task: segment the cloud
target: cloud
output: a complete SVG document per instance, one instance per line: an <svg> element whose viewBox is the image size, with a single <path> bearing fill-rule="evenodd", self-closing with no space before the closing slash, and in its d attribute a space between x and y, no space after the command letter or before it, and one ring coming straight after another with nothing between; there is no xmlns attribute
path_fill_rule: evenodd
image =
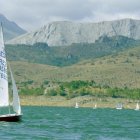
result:
<svg viewBox="0 0 140 140"><path fill-rule="evenodd" d="M109 20L123 18L135 18L140 19L140 7L139 9L140 1L138 0L129 0L125 1L119 0L5 0L1 0L0 3L1 7L0 9L0 13L4 14L7 18L14 21L22 27L28 30L32 30L36 29L49 22L57 20L68 20L82 22L88 22L86 21L95 22L105 20Z"/></svg>

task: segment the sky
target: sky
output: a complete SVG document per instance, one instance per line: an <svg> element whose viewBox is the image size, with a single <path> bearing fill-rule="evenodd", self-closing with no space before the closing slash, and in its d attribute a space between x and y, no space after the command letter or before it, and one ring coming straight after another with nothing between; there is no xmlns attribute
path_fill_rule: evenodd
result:
<svg viewBox="0 0 140 140"><path fill-rule="evenodd" d="M0 13L7 17L10 20L16 22L19 26L28 31L31 31L37 29L46 24L50 22L57 21L65 21L63 20L78 22L96 22L112 20L120 19L125 18L140 19L140 0L0 0Z"/></svg>

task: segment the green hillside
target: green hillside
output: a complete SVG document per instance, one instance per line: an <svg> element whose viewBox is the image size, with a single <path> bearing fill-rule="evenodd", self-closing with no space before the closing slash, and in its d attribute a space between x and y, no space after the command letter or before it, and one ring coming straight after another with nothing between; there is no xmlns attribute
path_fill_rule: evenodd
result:
<svg viewBox="0 0 140 140"><path fill-rule="evenodd" d="M139 41L137 41L122 37L118 37L112 38L102 37L93 44L74 44L70 46L64 47L50 47L45 44L39 43L32 46L28 46L22 45L18 46L6 46L6 50L10 64L20 92L20 94L27 95L44 95L55 96L57 95L64 96L69 99L78 96L83 96L88 95L98 97L108 97L119 98L140 99L140 52L140 48Z"/></svg>
<svg viewBox="0 0 140 140"><path fill-rule="evenodd" d="M140 87L140 57L140 47L134 47L136 48L131 48L117 54L114 54L107 56L95 59L91 59L82 61L76 64L69 66L61 67L46 65L34 63L25 62L21 61L10 61L12 69L13 69L15 75L18 82L23 82L33 80L33 83L37 85L41 85L44 81L59 82L63 82L77 80L82 80L84 81L89 80L93 80L97 83L103 85L107 85L115 87L124 87L126 86L130 88L133 87Z"/></svg>
<svg viewBox="0 0 140 140"><path fill-rule="evenodd" d="M85 43L81 44L73 44L70 46L63 46L65 47L60 46L54 47L50 47L46 44L42 43L37 43L32 46L30 45L6 45L6 49L8 60L15 61L22 61L34 63L45 64L56 66L67 66L78 63L79 62L83 60L99 58L105 56L113 54L117 54L117 53L129 48L138 46L139 44L140 46L140 41L137 41L126 37L120 36L116 36L112 37L102 36L104 37L100 37L95 43L89 44Z"/></svg>
<svg viewBox="0 0 140 140"><path fill-rule="evenodd" d="M117 98L140 99L140 69L140 47L135 47L116 54L111 55L100 58L94 59L85 60L78 63L74 65L62 67L53 66L34 63L25 62L21 61L10 61L11 66L19 89L20 94L27 95L42 95L55 96L57 95L64 96L69 99L75 97L88 95L93 96L98 98L109 97Z"/></svg>

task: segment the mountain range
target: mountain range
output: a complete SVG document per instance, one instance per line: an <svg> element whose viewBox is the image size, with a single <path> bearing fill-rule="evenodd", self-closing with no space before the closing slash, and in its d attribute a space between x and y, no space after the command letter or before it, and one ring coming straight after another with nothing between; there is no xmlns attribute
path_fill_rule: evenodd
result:
<svg viewBox="0 0 140 140"><path fill-rule="evenodd" d="M31 33L27 33L11 40L7 41L6 49L7 53L8 59L14 61L25 61L33 63L46 64L57 66L66 66L78 63L78 62L89 59L94 59L113 54L113 55L118 53L129 48L140 46L140 20L122 19L123 20L107 21L96 23L77 23L65 21L56 22L50 23L46 25L40 29L36 31Z"/></svg>
<svg viewBox="0 0 140 140"><path fill-rule="evenodd" d="M62 22L56 22L50 23L39 29L33 32L22 35L7 42L6 46L6 50L7 58L13 68L15 77L18 82L18 85L27 86L35 86L42 85L45 81L54 82L63 82L77 80L87 80L94 81L102 86L107 85L107 86L129 88L136 88L140 87L139 82L140 84L140 60L140 54L139 56L140 48L140 20L124 19L121 20L111 21L106 21L98 23L86 23Z"/></svg>
<svg viewBox="0 0 140 140"><path fill-rule="evenodd" d="M7 19L4 15L0 14L0 23L2 23L4 35L4 39L7 40L13 39L14 38L22 34L26 33L26 31L20 27L14 22L11 21Z"/></svg>
<svg viewBox="0 0 140 140"><path fill-rule="evenodd" d="M7 42L9 44L21 44L32 45L38 42L40 42L48 44L48 46L67 46L72 44L73 43L93 43L97 40L102 36L106 36L110 37L115 36L122 36L130 38L137 40L140 39L140 20L126 19L120 19L122 20L106 21L105 21L97 23L80 23L65 21L59 21L46 24L46 25L39 29L33 32L22 35Z"/></svg>

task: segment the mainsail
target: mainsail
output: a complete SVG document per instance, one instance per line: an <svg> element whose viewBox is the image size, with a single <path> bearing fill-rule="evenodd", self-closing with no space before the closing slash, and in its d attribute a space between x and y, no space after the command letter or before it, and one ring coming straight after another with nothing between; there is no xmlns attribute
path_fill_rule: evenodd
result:
<svg viewBox="0 0 140 140"><path fill-rule="evenodd" d="M139 104L137 102L135 110L139 110Z"/></svg>
<svg viewBox="0 0 140 140"><path fill-rule="evenodd" d="M79 106L77 102L76 103L75 108L79 108Z"/></svg>
<svg viewBox="0 0 140 140"><path fill-rule="evenodd" d="M9 100L8 87L8 83L7 70L7 66L6 59L5 50L3 38L3 34L2 27L0 27L0 106L8 106L9 104Z"/></svg>

